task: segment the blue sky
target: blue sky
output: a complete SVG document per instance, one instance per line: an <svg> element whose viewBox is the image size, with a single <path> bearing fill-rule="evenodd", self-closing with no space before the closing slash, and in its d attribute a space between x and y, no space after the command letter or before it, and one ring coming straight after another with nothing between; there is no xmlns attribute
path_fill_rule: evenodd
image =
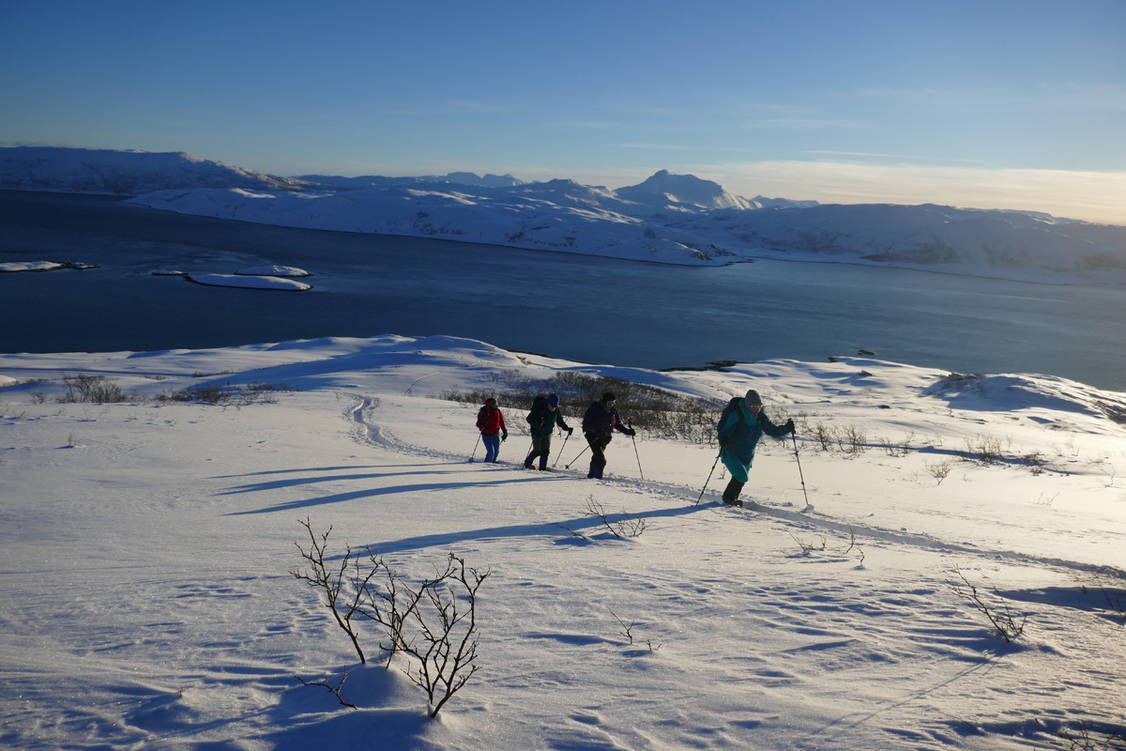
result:
<svg viewBox="0 0 1126 751"><path fill-rule="evenodd" d="M429 174L449 171L510 172L524 179L563 177L616 187L637 182L661 167L717 180L735 192L834 201L940 202L968 206L1041 209L1068 216L1126 223L1126 4L1123 0L927 2L893 1L695 2L612 0L564 2L238 2L71 2L2 0L0 9L0 145L34 144L183 151L274 174Z"/></svg>

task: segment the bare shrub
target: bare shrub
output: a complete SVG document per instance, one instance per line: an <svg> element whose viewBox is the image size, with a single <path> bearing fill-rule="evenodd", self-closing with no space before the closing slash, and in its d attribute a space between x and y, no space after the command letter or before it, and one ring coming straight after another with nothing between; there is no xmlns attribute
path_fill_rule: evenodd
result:
<svg viewBox="0 0 1126 751"><path fill-rule="evenodd" d="M466 566L462 558L449 552L445 568L414 586L407 583L382 560L369 552L364 562L347 546L339 564L331 566L326 562L328 539L333 527L320 534L313 532L310 519L300 521L310 539L309 548L296 544L307 565L305 570L290 572L294 577L319 591L337 624L347 635L362 664L367 662L357 624L364 620L379 624L388 642L378 645L388 653L387 668L396 653L406 656L407 664L403 671L411 681L425 690L428 697L428 714L432 719L478 670L477 591L489 574ZM333 692L342 703L349 706L340 695L346 676L335 689L327 683L311 683L298 678L305 685L321 686Z"/></svg>
<svg viewBox="0 0 1126 751"><path fill-rule="evenodd" d="M360 644L359 634L352 620L366 616L362 604L369 582L378 572L378 568L372 568L366 572L361 572L358 561L350 547L346 546L345 553L339 565L330 567L325 558L332 526L319 535L314 533L310 520L306 519L298 521L306 530L310 539L310 548L304 549L299 542L295 544L308 567L304 570L291 570L291 575L318 591L324 598L324 603L329 609L336 623L347 635L362 664L366 664L366 656Z"/></svg>
<svg viewBox="0 0 1126 751"><path fill-rule="evenodd" d="M843 554L847 555L855 550L858 557L858 568L863 568L866 555L863 550L858 544L857 542L854 528L850 527L849 530L849 536L850 544Z"/></svg>
<svg viewBox="0 0 1126 751"><path fill-rule="evenodd" d="M222 406L242 407L258 403L273 403L277 400L272 396L276 392L289 391L286 387L263 383L255 383L238 386L233 386L229 382L222 384L209 384L190 387L177 392L156 396L159 402L186 402Z"/></svg>
<svg viewBox="0 0 1126 751"><path fill-rule="evenodd" d="M970 603L974 609L983 614L992 626L995 632L1007 642L1013 642L1022 635L1027 619L1027 615L1016 616L1004 603L998 601L990 605L975 586L971 583L960 569L956 568L952 571L958 578L958 582L948 581L947 585L953 592Z"/></svg>
<svg viewBox="0 0 1126 751"><path fill-rule="evenodd" d="M464 560L450 552L446 568L433 579L423 582L416 591L404 586L409 598L416 598L419 604L407 612L415 632L411 635L399 634L399 651L413 658L413 664L404 671L409 679L428 693L429 717L435 718L446 703L479 670L476 613L477 591L488 575L466 566Z"/></svg>
<svg viewBox="0 0 1126 751"><path fill-rule="evenodd" d="M799 555L806 556L817 550L825 550L827 547L827 539L823 536L819 536L819 543L800 538L792 533L788 533L789 535L799 547Z"/></svg>
<svg viewBox="0 0 1126 751"><path fill-rule="evenodd" d="M821 423L817 423L813 429L813 434L820 448L824 452L831 452L836 443L836 439L834 431L829 427Z"/></svg>
<svg viewBox="0 0 1126 751"><path fill-rule="evenodd" d="M1086 723L1080 722L1077 728L1062 728L1057 732L1060 737L1068 742L1067 751L1126 751L1126 737L1119 726L1104 726L1098 729L1092 728Z"/></svg>
<svg viewBox="0 0 1126 751"><path fill-rule="evenodd" d="M980 463L988 465L1002 461L1004 457L1002 446L1002 442L999 438L983 435L979 435L974 438L965 440L966 456Z"/></svg>
<svg viewBox="0 0 1126 751"><path fill-rule="evenodd" d="M936 484L940 486L949 474L953 466L953 462L937 462L935 463L923 463L927 471L936 481Z"/></svg>
<svg viewBox="0 0 1126 751"><path fill-rule="evenodd" d="M1036 476L1042 475L1045 470L1047 462L1040 452L1033 452L1022 457L1020 461L1029 468L1032 474Z"/></svg>
<svg viewBox="0 0 1126 751"><path fill-rule="evenodd" d="M604 528L608 530L614 537L621 539L638 537L646 530L646 519L624 515L619 519L611 519L601 504L599 504L592 495L587 498L586 512L600 520Z"/></svg>
<svg viewBox="0 0 1126 751"><path fill-rule="evenodd" d="M309 687L321 687L332 693L341 705L354 709L359 709L356 705L346 701L343 697L343 687L347 680L350 674L346 671L335 686L330 684L326 681L308 681L296 675L293 677L303 685Z"/></svg>
<svg viewBox="0 0 1126 751"><path fill-rule="evenodd" d="M854 426L848 426L841 431L838 435L837 441L840 449L846 456L853 457L858 456L867 450L867 439L865 434L860 430Z"/></svg>
<svg viewBox="0 0 1126 751"><path fill-rule="evenodd" d="M128 401L127 397L119 385L103 376L95 376L84 374L64 376L63 380L66 387L66 393L57 400L61 403L114 403Z"/></svg>
<svg viewBox="0 0 1126 751"><path fill-rule="evenodd" d="M895 458L901 458L907 456L912 449L911 445L915 436L913 432L906 435L902 442L897 444L886 438L879 439L879 443L884 449L888 456Z"/></svg>

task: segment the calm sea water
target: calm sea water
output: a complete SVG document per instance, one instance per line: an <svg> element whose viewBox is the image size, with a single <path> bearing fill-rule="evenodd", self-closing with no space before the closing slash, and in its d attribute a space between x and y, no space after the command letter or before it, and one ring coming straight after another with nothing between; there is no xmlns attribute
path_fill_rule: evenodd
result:
<svg viewBox="0 0 1126 751"><path fill-rule="evenodd" d="M507 348L584 361L659 368L700 365L713 360L819 359L869 349L884 359L967 372L1027 372L1057 374L1107 388L1126 391L1126 289L1043 285L865 266L764 261L725 267L679 267L434 240L292 229L172 214L129 206L114 198L0 191L0 260L77 260L100 264L98 270L0 275L0 352L139 350L206 347L328 336L448 334L482 339ZM313 272L314 291L299 294L206 287L148 273L157 268L226 272L265 262L299 266Z"/></svg>

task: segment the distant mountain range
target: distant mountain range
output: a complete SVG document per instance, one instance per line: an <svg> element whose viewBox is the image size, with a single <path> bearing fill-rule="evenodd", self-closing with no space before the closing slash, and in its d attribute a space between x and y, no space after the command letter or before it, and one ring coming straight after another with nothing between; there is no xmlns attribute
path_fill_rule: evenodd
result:
<svg viewBox="0 0 1126 751"><path fill-rule="evenodd" d="M0 149L0 188L110 193L135 196L134 203L166 210L293 227L418 236L683 264L718 264L762 257L904 266L1023 279L1126 283L1126 227L1062 219L1038 212L963 209L927 204L916 206L884 204L830 205L759 196L750 199L730 193L716 182L661 170L637 185L614 189L561 179L530 183L510 176L456 172L441 176L408 177L303 175L292 179L267 175L184 154L30 147Z"/></svg>

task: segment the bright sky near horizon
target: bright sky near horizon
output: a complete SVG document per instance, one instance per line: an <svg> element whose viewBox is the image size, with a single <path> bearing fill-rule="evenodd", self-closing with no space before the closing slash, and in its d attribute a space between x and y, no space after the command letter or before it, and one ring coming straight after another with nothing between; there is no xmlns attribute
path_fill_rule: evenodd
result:
<svg viewBox="0 0 1126 751"><path fill-rule="evenodd" d="M735 193L837 202L945 203L967 207L1036 209L1070 217L1126 224L1126 0L953 0L937 3L884 0L707 1L624 0L364 2L273 0L167 2L2 0L0 15L0 145L34 144L187 152L272 174L413 175L462 170L513 174L527 180L561 177L613 187L637 183L661 167L718 181Z"/></svg>

